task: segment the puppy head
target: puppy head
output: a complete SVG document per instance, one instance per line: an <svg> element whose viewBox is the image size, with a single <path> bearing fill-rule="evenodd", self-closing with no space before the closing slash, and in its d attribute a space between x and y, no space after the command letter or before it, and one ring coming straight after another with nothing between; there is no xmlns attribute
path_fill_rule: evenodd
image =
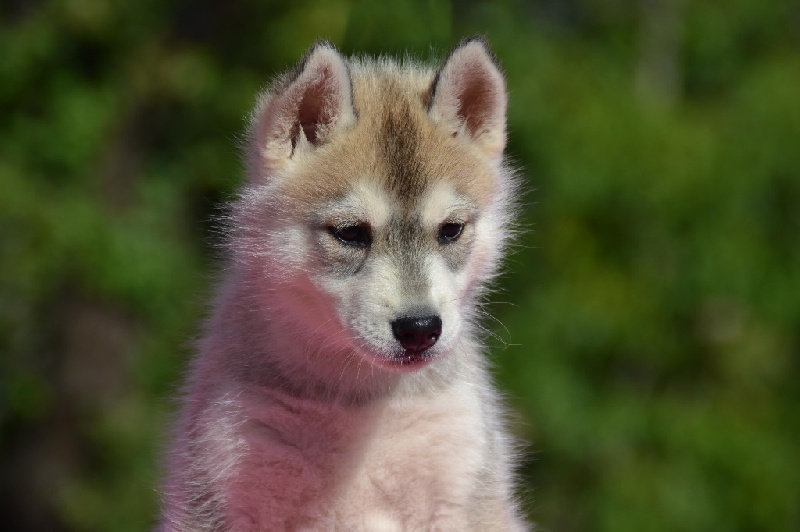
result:
<svg viewBox="0 0 800 532"><path fill-rule="evenodd" d="M509 232L507 203L514 183L502 161L505 133L506 97L504 79L484 41L470 39L457 46L438 72L389 62L345 61L332 46L323 43L313 46L299 66L263 96L253 114L248 159L249 182L234 208L235 224L232 251L239 262L245 265L256 294L270 310L270 319L281 321L312 350L325 351L330 360L340 356L369 361L376 368L391 371L415 370L453 351L469 327L478 290L494 273Z"/></svg>

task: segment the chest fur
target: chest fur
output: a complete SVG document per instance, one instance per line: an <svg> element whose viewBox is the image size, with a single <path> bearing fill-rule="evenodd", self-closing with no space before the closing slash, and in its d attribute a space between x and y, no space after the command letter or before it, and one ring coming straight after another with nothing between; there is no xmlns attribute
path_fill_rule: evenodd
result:
<svg viewBox="0 0 800 532"><path fill-rule="evenodd" d="M367 408L346 409L288 400L275 396L246 401L242 405L243 418L237 425L242 444L236 465L230 469L224 480L230 519L236 529L394 529L406 529L438 522L452 526L466 526L470 501L485 460L485 431L482 420L482 408L475 395L455 389L433 397L391 401Z"/></svg>

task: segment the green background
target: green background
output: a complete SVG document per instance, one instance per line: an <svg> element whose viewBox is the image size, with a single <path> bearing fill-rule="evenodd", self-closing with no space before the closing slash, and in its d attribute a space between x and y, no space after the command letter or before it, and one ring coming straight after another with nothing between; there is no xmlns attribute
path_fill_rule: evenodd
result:
<svg viewBox="0 0 800 532"><path fill-rule="evenodd" d="M516 430L529 445L522 471L528 515L547 531L800 531L800 5L797 1L719 0L353 1L210 1L15 0L0 8L0 509L5 530L142 530L152 526L157 509L157 464L172 400L217 265L213 216L241 179L238 140L255 95L276 73L293 65L315 38L328 38L346 53L408 53L424 59L439 58L464 35L486 34L508 73L510 154L526 176L521 236L494 298L491 347L497 375L517 416Z"/></svg>

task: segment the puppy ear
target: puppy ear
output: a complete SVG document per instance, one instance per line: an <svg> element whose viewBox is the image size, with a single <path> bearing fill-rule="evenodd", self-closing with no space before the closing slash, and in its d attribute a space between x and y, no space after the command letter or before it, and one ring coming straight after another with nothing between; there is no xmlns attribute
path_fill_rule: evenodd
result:
<svg viewBox="0 0 800 532"><path fill-rule="evenodd" d="M458 44L436 76L432 85L429 102L429 114L433 120L449 131L454 137L464 136L475 142L482 150L492 157L499 157L505 146L506 116L507 100L505 79L484 38L473 37Z"/></svg>
<svg viewBox="0 0 800 532"><path fill-rule="evenodd" d="M355 113L353 105L352 84L347 64L332 44L318 40L309 50L298 66L262 96L252 118L251 126L254 156L259 165L255 170L259 173L278 168L290 160L312 151L328 141L332 133L355 123Z"/></svg>

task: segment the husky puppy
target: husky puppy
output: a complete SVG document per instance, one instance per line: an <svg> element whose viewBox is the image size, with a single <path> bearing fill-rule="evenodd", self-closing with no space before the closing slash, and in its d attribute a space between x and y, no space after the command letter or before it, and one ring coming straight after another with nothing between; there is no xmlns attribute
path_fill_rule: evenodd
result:
<svg viewBox="0 0 800 532"><path fill-rule="evenodd" d="M515 177L504 162L507 99L504 76L483 39L460 42L439 69L387 59L344 58L328 43L315 43L300 64L261 96L252 114L246 151L247 181L231 208L227 249L230 257L187 377L179 418L170 447L161 528L168 531L377 530L520 530L526 528L514 499L512 442L504 426L504 411L490 378L476 331L479 300L486 282L495 275L509 230Z"/></svg>

